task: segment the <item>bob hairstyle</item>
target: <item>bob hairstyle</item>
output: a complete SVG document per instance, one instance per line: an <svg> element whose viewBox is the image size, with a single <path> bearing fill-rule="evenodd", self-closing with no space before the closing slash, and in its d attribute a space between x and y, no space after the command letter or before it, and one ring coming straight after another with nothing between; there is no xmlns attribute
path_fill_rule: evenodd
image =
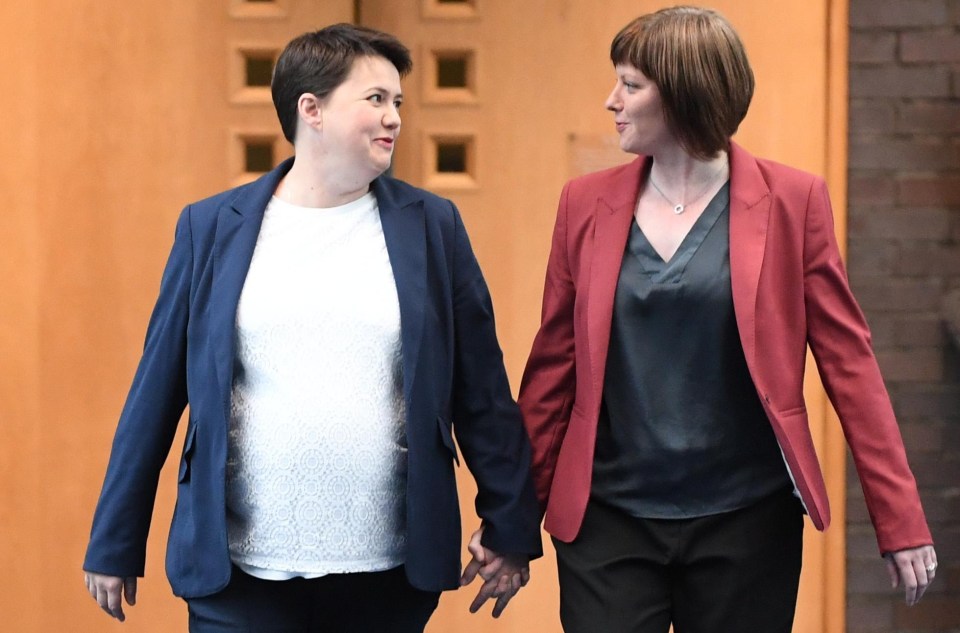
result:
<svg viewBox="0 0 960 633"><path fill-rule="evenodd" d="M746 114L754 92L754 77L742 42L730 23L715 10L689 6L676 6L638 17L624 27L613 40L610 54L613 64L631 64L659 88L667 127L685 149L696 158L705 159L715 157L721 150L725 150Z"/></svg>
<svg viewBox="0 0 960 633"><path fill-rule="evenodd" d="M361 57L383 57L391 63L402 77L409 73L412 68L410 50L391 34L364 27L341 23L300 35L287 44L279 57L274 70L271 84L272 98L285 138L293 144L296 135L298 119L297 107L300 96L308 92L323 100L346 80L356 60Z"/></svg>

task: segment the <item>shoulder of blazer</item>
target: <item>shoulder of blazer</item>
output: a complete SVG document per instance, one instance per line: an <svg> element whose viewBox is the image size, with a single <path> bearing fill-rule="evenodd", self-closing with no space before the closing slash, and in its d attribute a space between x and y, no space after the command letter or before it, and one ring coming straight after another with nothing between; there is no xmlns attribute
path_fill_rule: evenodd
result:
<svg viewBox="0 0 960 633"><path fill-rule="evenodd" d="M640 176L643 172L649 159L645 156L639 156L633 160L624 164L579 176L568 181L566 188L570 196L576 198L583 196L595 196L602 193L607 198L633 195L635 197L638 190Z"/></svg>
<svg viewBox="0 0 960 633"><path fill-rule="evenodd" d="M812 186L823 181L820 176L769 159L756 157L750 154L738 146L734 146L733 153L739 155L735 158L740 164L752 162L769 191L776 197L790 197L798 195L807 196Z"/></svg>
<svg viewBox="0 0 960 633"><path fill-rule="evenodd" d="M194 229L212 228L215 224L219 211L224 208L232 208L242 213L252 210L259 212L263 211L284 175L291 167L294 159L290 158L282 162L275 168L253 181L221 192L189 204L186 208L190 210L191 222Z"/></svg>
<svg viewBox="0 0 960 633"><path fill-rule="evenodd" d="M375 195L379 206L401 209L411 204L421 204L428 219L449 221L453 219L456 207L453 202L436 194L412 185L404 181L383 175L373 181L371 188Z"/></svg>

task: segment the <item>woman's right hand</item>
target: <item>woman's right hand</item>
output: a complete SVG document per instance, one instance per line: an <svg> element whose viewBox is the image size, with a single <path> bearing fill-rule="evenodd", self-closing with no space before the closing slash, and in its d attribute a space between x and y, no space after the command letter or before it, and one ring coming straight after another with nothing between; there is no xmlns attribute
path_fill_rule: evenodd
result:
<svg viewBox="0 0 960 633"><path fill-rule="evenodd" d="M137 576L124 578L89 572L85 572L85 582L89 592L103 610L121 622L125 621L125 615L122 608L121 593L125 599L128 605L132 606L136 604Z"/></svg>

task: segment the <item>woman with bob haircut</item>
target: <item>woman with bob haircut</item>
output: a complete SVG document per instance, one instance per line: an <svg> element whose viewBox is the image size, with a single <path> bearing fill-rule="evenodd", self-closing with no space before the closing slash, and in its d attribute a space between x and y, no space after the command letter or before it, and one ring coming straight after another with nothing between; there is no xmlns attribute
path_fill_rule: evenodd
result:
<svg viewBox="0 0 960 633"><path fill-rule="evenodd" d="M272 81L273 98L285 137L294 145L295 156L253 182L187 206L181 214L137 373L119 422L83 568L88 591L106 612L123 622L122 598L134 604L159 475L185 406L190 408L179 470L177 501L168 542L166 572L175 594L187 600L191 633L421 632L443 592L483 577L472 611L493 598L496 618L528 578L528 560L542 553L538 508L530 473L530 446L510 391L496 335L490 296L456 208L451 202L387 176L400 126L401 78L412 68L408 49L390 34L340 23L293 39L279 57ZM459 464L457 444L477 483L476 509L483 522L467 546L473 557L461 576L461 527L454 466Z"/></svg>
<svg viewBox="0 0 960 633"><path fill-rule="evenodd" d="M788 633L792 628L800 571L804 510L819 531L830 524L829 507L803 400L803 375L808 344L848 440L892 583L904 587L907 604L916 604L936 574L936 554L864 318L849 288L834 233L827 189L821 178L754 156L731 141L750 105L755 83L742 43L730 24L714 10L680 6L635 18L615 36L610 50L617 81L604 106L612 113L623 151L639 155L632 163L574 179L562 189L548 264L540 327L523 377L519 401L532 442L535 486L557 551L563 625L566 632L645 633L713 633L722 631Z"/></svg>

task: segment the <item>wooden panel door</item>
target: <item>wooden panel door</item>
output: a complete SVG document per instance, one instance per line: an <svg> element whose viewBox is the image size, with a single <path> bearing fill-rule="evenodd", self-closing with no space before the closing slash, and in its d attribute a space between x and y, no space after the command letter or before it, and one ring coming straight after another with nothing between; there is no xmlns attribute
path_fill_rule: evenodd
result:
<svg viewBox="0 0 960 633"><path fill-rule="evenodd" d="M333 22L353 20L352 0L168 0L164 2L130 2L126 0L17 0L0 3L0 59L5 70L0 99L0 180L6 203L0 215L0 498L0 565L6 580L0 595L1 630L22 633L107 631L115 627L86 594L80 567L116 420L131 381L179 210L187 203L246 179L286 153L263 77L265 65L293 35ZM128 610L126 633L170 633L186 631L186 606L171 595L163 570L165 537L172 512L176 471L163 471L138 605Z"/></svg>
<svg viewBox="0 0 960 633"><path fill-rule="evenodd" d="M500 338L515 388L538 323L544 271L558 196L563 182L574 175L632 159L618 150L610 114L602 106L615 78L609 60L609 43L619 28L635 16L664 6L651 0L609 0L600 6L592 0L531 0L519 3L496 0L360 0L360 22L395 33L414 51L416 67L404 84L403 130L396 150L395 174L453 199L461 209L494 297ZM726 14L744 38L758 81L756 100L736 140L751 151L828 177L842 235L845 203L845 133L846 0L794 0L772 3L761 0L717 0L709 4ZM806 526L804 569L795 630L799 633L842 631L844 591L844 444L811 365L807 396L811 421L829 483L835 524L826 537ZM445 595L429 631L559 632L555 563L547 540L547 556L533 565L534 579L499 621L466 612L474 590ZM460 479L465 536L477 526L472 514L473 484L466 475Z"/></svg>

